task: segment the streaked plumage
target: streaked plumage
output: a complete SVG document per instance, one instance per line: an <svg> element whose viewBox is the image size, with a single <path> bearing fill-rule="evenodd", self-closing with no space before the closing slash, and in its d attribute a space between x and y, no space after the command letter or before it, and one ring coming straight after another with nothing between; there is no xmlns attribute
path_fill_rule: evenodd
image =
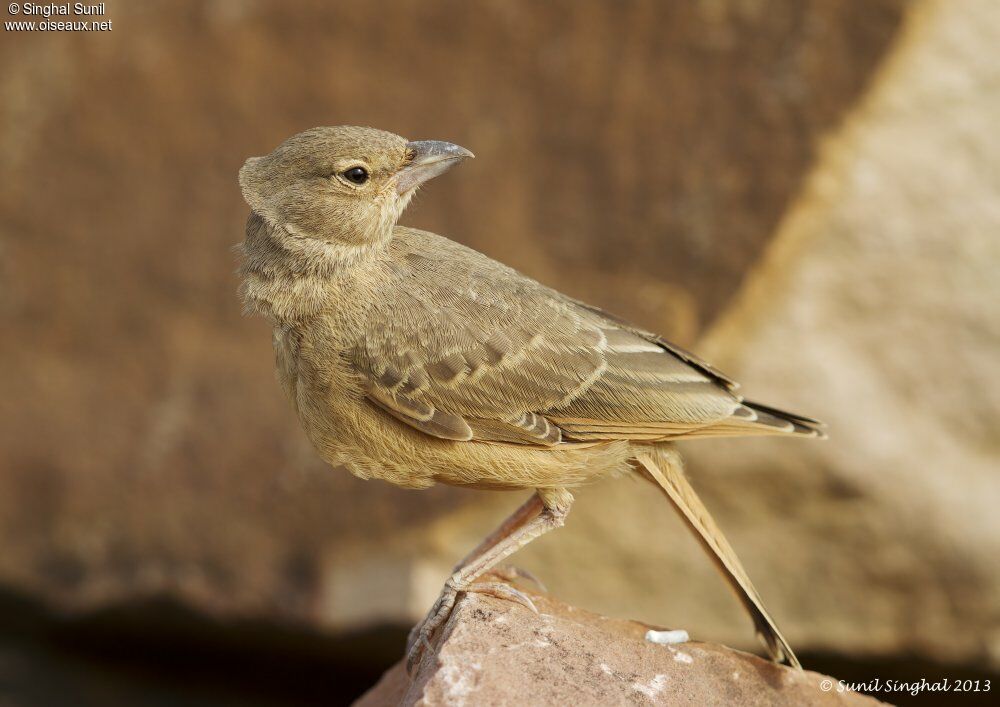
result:
<svg viewBox="0 0 1000 707"><path fill-rule="evenodd" d="M279 376L312 442L328 462L343 465L362 478L380 478L403 486L425 487L437 482L488 488L536 488L547 511L566 513L572 498L566 490L604 476L640 469L663 489L705 544L750 611L773 657L796 663L729 546L687 484L670 442L681 439L744 435L822 436L819 422L742 400L735 383L703 361L652 334L557 292L481 254L443 237L394 224L418 184L469 153L443 143L411 143L390 134L361 128L327 128L296 135L268 157L251 159L241 172L241 185L253 211L247 225L242 293L247 308L272 318ZM363 185L348 185L343 176L352 164L372 175Z"/></svg>

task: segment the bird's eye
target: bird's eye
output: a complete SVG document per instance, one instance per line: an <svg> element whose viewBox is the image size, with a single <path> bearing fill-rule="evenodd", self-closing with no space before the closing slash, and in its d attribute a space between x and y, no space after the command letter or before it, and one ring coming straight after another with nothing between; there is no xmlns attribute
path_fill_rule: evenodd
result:
<svg viewBox="0 0 1000 707"><path fill-rule="evenodd" d="M343 177L352 183L359 185L363 184L368 180L369 176L368 172L363 167L353 167L343 172Z"/></svg>

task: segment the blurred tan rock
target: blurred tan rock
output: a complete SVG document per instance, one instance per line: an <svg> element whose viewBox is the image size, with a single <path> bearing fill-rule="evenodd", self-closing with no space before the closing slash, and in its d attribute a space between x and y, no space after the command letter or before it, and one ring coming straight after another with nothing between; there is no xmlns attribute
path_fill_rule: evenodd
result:
<svg viewBox="0 0 1000 707"><path fill-rule="evenodd" d="M412 705L638 705L766 705L770 706L877 705L879 701L860 694L837 690L838 680L813 672L790 669L718 645L699 643L664 645L647 642L644 637L650 627L636 622L605 618L546 597L533 596L540 613L536 615L520 605L473 593L460 598L452 615L410 680L402 663L386 672L381 681L354 704L358 707L408 707Z"/></svg>
<svg viewBox="0 0 1000 707"><path fill-rule="evenodd" d="M631 3L613 9L605 2L296 3L184 0L167 4L108 2L111 33L6 33L0 47L0 482L0 587L40 597L62 609L83 610L162 594L214 615L246 615L340 627L414 618L432 600L446 569L513 498L446 489L415 493L360 481L318 463L273 378L268 326L239 316L232 245L241 239L246 211L234 177L244 159L313 124L374 124L414 138L446 138L472 147L480 158L460 175L446 177L411 207L404 220L457 238L552 284L689 343L723 310L797 192L821 138L853 104L895 37L901 0L874 0L856 8L830 1ZM606 585L605 605L629 597ZM583 514L570 528L587 531Z"/></svg>

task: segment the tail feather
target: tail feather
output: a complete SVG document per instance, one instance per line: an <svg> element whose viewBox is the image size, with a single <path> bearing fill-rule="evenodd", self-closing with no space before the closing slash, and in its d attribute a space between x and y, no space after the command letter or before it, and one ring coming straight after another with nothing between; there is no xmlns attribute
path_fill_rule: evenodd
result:
<svg viewBox="0 0 1000 707"><path fill-rule="evenodd" d="M765 435L800 436L826 439L825 424L816 420L748 401L743 401L730 416L713 424L689 430L675 436L679 438L724 437Z"/></svg>
<svg viewBox="0 0 1000 707"><path fill-rule="evenodd" d="M758 635L772 660L801 669L801 665L789 645L764 607L762 600L734 551L685 477L678 458L673 458L671 450L651 447L637 455L637 459L643 468L648 479L656 483L668 497L708 552L752 618Z"/></svg>
<svg viewBox="0 0 1000 707"><path fill-rule="evenodd" d="M743 405L756 413L760 419L777 420L793 424L794 429L792 433L826 439L825 424L818 420L750 401L743 401Z"/></svg>

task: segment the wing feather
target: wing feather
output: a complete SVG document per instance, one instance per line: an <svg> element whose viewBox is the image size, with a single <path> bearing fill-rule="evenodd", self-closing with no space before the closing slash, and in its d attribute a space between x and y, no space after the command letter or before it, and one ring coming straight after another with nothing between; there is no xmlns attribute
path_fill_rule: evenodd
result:
<svg viewBox="0 0 1000 707"><path fill-rule="evenodd" d="M391 247L391 278L382 295L371 306L369 329L349 357L351 365L365 380L368 397L374 405L421 431L445 439L554 446L560 444L628 439L651 440L722 434L791 433L814 429L815 421L759 406L747 407L735 393L736 384L708 364L659 337L636 328L600 310L568 298L472 250L441 237L410 229L399 229Z"/></svg>

